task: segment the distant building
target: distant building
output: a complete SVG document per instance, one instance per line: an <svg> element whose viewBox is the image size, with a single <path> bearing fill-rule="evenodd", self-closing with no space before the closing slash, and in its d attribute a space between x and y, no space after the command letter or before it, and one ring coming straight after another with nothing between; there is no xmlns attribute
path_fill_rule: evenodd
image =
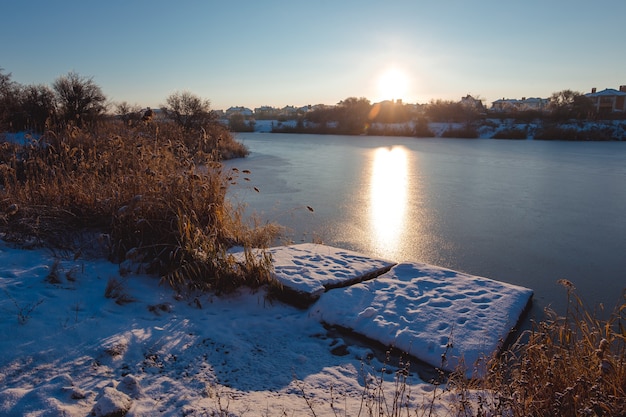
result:
<svg viewBox="0 0 626 417"><path fill-rule="evenodd" d="M520 99L502 99L492 102L492 110L500 112L513 111L543 111L547 109L550 101L549 99L535 98L524 98Z"/></svg>
<svg viewBox="0 0 626 417"><path fill-rule="evenodd" d="M277 109L273 107L269 106L262 106L254 109L255 114L258 113L271 113L276 111Z"/></svg>
<svg viewBox="0 0 626 417"><path fill-rule="evenodd" d="M239 114L245 117L249 117L253 116L253 112L251 109L244 107L241 106L237 107L234 106L229 108L225 111L225 116L229 118L235 114Z"/></svg>
<svg viewBox="0 0 626 417"><path fill-rule="evenodd" d="M283 107L280 111L281 116L289 118L289 117L293 117L297 114L298 110L297 108L291 105L286 105L288 106Z"/></svg>
<svg viewBox="0 0 626 417"><path fill-rule="evenodd" d="M282 108L276 108L269 106L262 106L254 109L254 115L256 119L263 120L279 119L284 120L290 120L295 119L299 116L303 115L308 112L316 109L326 107L323 105L308 105L297 107L291 105L287 105Z"/></svg>
<svg viewBox="0 0 626 417"><path fill-rule="evenodd" d="M467 96L461 98L461 99L460 103L465 107L476 110L481 113L485 110L482 100L478 99L475 98L468 94Z"/></svg>
<svg viewBox="0 0 626 417"><path fill-rule="evenodd" d="M254 115L256 119L260 120L264 120L275 119L277 116L279 111L280 110L270 106L262 106L254 109Z"/></svg>
<svg viewBox="0 0 626 417"><path fill-rule="evenodd" d="M584 95L591 100L597 112L603 114L617 112L626 112L626 85L621 85L618 90L614 89L607 89L597 92L595 87L590 93Z"/></svg>
<svg viewBox="0 0 626 417"><path fill-rule="evenodd" d="M307 112L312 110L313 108L313 106L311 105L305 105L307 106L302 106L297 109L297 111L300 115L301 114L307 113Z"/></svg>

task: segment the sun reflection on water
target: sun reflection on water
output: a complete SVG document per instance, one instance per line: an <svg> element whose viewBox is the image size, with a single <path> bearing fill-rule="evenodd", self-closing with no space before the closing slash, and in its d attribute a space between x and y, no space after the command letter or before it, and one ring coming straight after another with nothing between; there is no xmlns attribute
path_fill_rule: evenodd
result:
<svg viewBox="0 0 626 417"><path fill-rule="evenodd" d="M370 185L370 227L374 241L374 245L380 254L387 257L395 257L401 242L406 222L408 191L408 158L406 149L402 147L385 147L376 149L373 156Z"/></svg>

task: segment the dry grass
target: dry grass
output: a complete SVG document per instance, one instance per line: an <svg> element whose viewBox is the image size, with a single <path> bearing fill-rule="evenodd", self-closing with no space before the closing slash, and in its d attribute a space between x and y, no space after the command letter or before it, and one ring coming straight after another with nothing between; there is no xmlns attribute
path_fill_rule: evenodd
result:
<svg viewBox="0 0 626 417"><path fill-rule="evenodd" d="M560 280L567 290L568 310L563 317L548 309L545 320L533 324L532 329L524 333L517 342L501 356L490 361L486 377L482 380L468 381L459 373L453 376L450 383L453 391L457 393L457 415L464 416L592 416L626 416L626 292L623 302L617 306L607 319L599 319L600 314L588 310L570 282L566 280Z"/></svg>
<svg viewBox="0 0 626 417"><path fill-rule="evenodd" d="M186 131L172 123L140 123L131 127L115 120L100 125L96 132L88 132L74 127L47 132L42 138L25 146L4 143L0 149L0 227L5 239L37 245L52 245L73 251L80 235L83 240L86 231L97 231L110 259L120 263L125 261L142 264L150 272L158 274L173 285L207 288L217 287L226 289L243 284L258 285L269 280L268 263L264 257L247 257L244 264L226 253L233 246L263 246L273 239L278 230L274 225L261 226L245 224L240 209L229 206L226 195L229 184L237 180L235 171L224 172L221 162L225 157L244 156L248 151L221 126L211 125L194 132Z"/></svg>
<svg viewBox="0 0 626 417"><path fill-rule="evenodd" d="M440 372L432 381L432 395L417 399L407 384L409 362L401 359L393 375L393 390L385 392L384 383L389 357L379 374L374 371L364 373L366 380L360 402L359 416L396 417L454 417L562 417L626 417L626 291L622 301L606 319L597 318L604 315L602 311L589 312L569 281L561 280L567 291L569 308L562 317L548 310L543 321L534 322L531 329L521 335L507 351L487 361L485 373L473 379L467 378L465 367L447 376ZM344 411L336 409L336 404L357 402L359 398L334 399L331 391L331 402L316 407L330 407L336 415L346 415ZM316 415L316 408L305 392L303 383L299 383L302 397L309 407L312 415Z"/></svg>
<svg viewBox="0 0 626 417"><path fill-rule="evenodd" d="M122 305L130 303L136 301L131 296L127 294L125 287L123 282L118 281L117 279L112 277L107 282L104 294L105 298L114 299L116 303Z"/></svg>

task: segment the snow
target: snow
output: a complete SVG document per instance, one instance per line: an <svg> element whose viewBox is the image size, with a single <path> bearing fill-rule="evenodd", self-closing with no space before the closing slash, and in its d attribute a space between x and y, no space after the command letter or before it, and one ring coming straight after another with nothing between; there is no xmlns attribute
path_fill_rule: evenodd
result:
<svg viewBox="0 0 626 417"><path fill-rule="evenodd" d="M0 133L0 143L5 142L17 144L23 146L27 144L31 141L39 139L39 135L26 132L19 132L17 133Z"/></svg>
<svg viewBox="0 0 626 417"><path fill-rule="evenodd" d="M123 269L102 259L89 259L43 249L18 249L0 241L0 416L75 416L115 414L133 416L176 415L314 415L321 416L358 415L363 395L370 402L377 379L383 393L394 396L397 363L385 361L371 345L355 342L322 326L321 320L341 322L340 315L345 314L345 324L373 339L383 340L384 324L397 336L394 341L409 340L411 325L417 338L409 350L413 353L431 335L433 346L441 348L443 335L453 334L455 345L472 353L492 347L496 334L514 322L521 302L514 294L529 294L528 290L424 265L400 264L381 277L345 288L326 289L314 306L304 310L266 298L266 292L243 289L233 295L217 297L211 294L179 294L147 275L122 273ZM273 249L279 266L297 265L313 281L313 270L326 283L327 278L354 270L367 271L381 262L349 251L312 245ZM412 368L406 382L413 408L428 407L435 386L425 383ZM422 297L436 297L418 315L420 290ZM116 283L117 295L105 298L105 291ZM445 414L445 404L436 404L433 415ZM458 321L467 317L464 327ZM473 313L485 315L478 320Z"/></svg>
<svg viewBox="0 0 626 417"><path fill-rule="evenodd" d="M101 396L97 401L93 409L93 414L97 417L104 417L116 415L122 415L128 412L132 404L132 401L129 396L113 387L105 387Z"/></svg>
<svg viewBox="0 0 626 417"><path fill-rule="evenodd" d="M585 94L585 96L590 97L605 97L622 96L626 96L626 92L610 88L608 88L598 92Z"/></svg>
<svg viewBox="0 0 626 417"><path fill-rule="evenodd" d="M503 342L517 323L532 295L532 291L526 288L419 263L403 263L376 279L341 289L330 291L313 307L313 315L326 323L347 328L389 346L393 346L434 366L438 366L452 372L461 363L465 363L469 374L481 374L480 361L498 352ZM442 354L446 358L442 364Z"/></svg>
<svg viewBox="0 0 626 417"><path fill-rule="evenodd" d="M305 293L317 299L328 288L343 286L353 282L360 281L374 275L379 275L391 268L396 262L381 259L371 258L355 252L318 244L306 243L296 245L271 248L269 251L272 256L274 269L274 276L282 285L295 291Z"/></svg>

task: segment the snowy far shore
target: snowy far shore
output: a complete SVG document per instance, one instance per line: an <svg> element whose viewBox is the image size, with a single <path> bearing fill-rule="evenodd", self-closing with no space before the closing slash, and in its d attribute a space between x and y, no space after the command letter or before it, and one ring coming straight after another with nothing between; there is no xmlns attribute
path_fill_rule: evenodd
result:
<svg viewBox="0 0 626 417"><path fill-rule="evenodd" d="M607 121L574 121L557 124L558 128L563 130L566 135L570 131L579 134L581 140L617 140L626 140L626 120L609 120ZM519 139L519 137L509 137L508 134L524 134L525 139L534 139L539 131L547 125L539 121L522 122L511 119L487 119L475 124L477 138L487 139L500 136L504 139ZM415 126L413 122L405 123L373 123L369 129L377 135L400 135L413 136ZM267 133L284 128L296 128L299 123L295 120L280 121L276 120L254 120L253 131L259 133ZM466 123L429 122L427 126L430 132L436 137L443 137L454 131L462 131L467 127ZM228 125L228 120L222 120L223 124ZM572 140L568 137L563 137L562 140ZM331 123L328 127L335 127ZM586 132L590 135L585 136Z"/></svg>

